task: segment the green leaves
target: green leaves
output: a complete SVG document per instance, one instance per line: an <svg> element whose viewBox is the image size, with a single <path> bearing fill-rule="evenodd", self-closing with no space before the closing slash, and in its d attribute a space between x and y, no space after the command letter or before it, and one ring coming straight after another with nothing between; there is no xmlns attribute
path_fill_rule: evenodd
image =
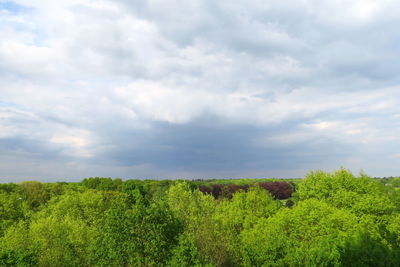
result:
<svg viewBox="0 0 400 267"><path fill-rule="evenodd" d="M21 220L26 219L29 215L29 205L27 201L23 200L21 195L13 192L9 193L0 193L0 237L3 235L4 231L14 224Z"/></svg>
<svg viewBox="0 0 400 267"><path fill-rule="evenodd" d="M269 192L256 186L242 188L234 186L228 197L215 198L211 195L200 192L195 184L185 181L150 181L132 180L124 182L105 178L91 178L79 183L42 184L38 182L0 185L0 266L224 266L400 266L400 242L399 191L386 178L385 183L375 181L362 173L358 178L344 168L334 173L312 172L302 181L298 181L296 197L283 201L274 199ZM247 184L243 178L240 183Z"/></svg>
<svg viewBox="0 0 400 267"><path fill-rule="evenodd" d="M333 206L350 210L358 215L367 214L381 216L379 215L391 214L395 211L396 207L387 194L386 194L381 185L375 182L367 176L363 175L356 177L350 172L344 169L341 169L334 173L327 173L320 171L309 173L304 181L299 184L297 193L299 200L304 200L313 198L325 201Z"/></svg>
<svg viewBox="0 0 400 267"><path fill-rule="evenodd" d="M180 234L178 245L173 249L172 254L172 259L168 262L168 266L201 266L200 256L193 236L187 233Z"/></svg>
<svg viewBox="0 0 400 267"><path fill-rule="evenodd" d="M87 248L97 232L97 229L93 227L89 227L83 220L69 217L70 216L60 217L53 217L41 218L33 222L30 227L29 236L33 243L38 248L39 252L38 261L41 266L78 266L87 265L88 263L86 256L88 252Z"/></svg>
<svg viewBox="0 0 400 267"><path fill-rule="evenodd" d="M43 184L37 181L26 181L28 182L23 182L21 183L19 188L21 195L24 200L26 200L30 207L34 210L36 210L50 199L50 195L43 185Z"/></svg>

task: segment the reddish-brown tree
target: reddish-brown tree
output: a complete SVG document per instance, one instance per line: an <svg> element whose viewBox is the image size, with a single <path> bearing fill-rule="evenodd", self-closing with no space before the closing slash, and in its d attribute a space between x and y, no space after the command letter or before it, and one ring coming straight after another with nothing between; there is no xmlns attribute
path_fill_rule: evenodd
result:
<svg viewBox="0 0 400 267"><path fill-rule="evenodd" d="M260 182L258 185L262 188L268 190L271 194L273 196L277 199L287 199L291 197L292 193L292 189L289 183L281 181L276 181L278 182Z"/></svg>

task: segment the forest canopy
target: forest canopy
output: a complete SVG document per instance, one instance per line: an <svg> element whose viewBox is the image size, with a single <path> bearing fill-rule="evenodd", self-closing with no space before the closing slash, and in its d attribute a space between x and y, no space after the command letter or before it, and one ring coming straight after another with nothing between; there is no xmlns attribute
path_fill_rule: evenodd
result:
<svg viewBox="0 0 400 267"><path fill-rule="evenodd" d="M335 172L312 171L303 179L238 179L216 180L128 180L94 177L85 179L78 183L67 182L45 183L30 181L19 183L0 184L0 266L400 266L400 178L375 179L363 174L356 176L346 169L340 169Z"/></svg>

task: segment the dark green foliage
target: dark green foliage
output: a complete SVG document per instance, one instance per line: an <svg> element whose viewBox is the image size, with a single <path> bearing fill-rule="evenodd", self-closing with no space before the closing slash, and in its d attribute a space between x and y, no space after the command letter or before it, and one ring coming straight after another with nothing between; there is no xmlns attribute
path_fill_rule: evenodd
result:
<svg viewBox="0 0 400 267"><path fill-rule="evenodd" d="M49 193L41 182L35 181L26 181L28 182L23 182L19 184L19 188L18 188L21 195L22 199L24 199L33 210L38 210L40 206L46 203L50 198L51 197Z"/></svg>
<svg viewBox="0 0 400 267"><path fill-rule="evenodd" d="M139 180L127 180L122 183L120 188L122 193L123 192L129 194L134 191L137 190L143 196L145 196L146 192L143 185L143 182Z"/></svg>
<svg viewBox="0 0 400 267"><path fill-rule="evenodd" d="M20 251L9 249L0 248L0 266L3 267L7 267L16 266L21 267L36 266L37 262L36 253L32 251L28 250L22 250Z"/></svg>
<svg viewBox="0 0 400 267"><path fill-rule="evenodd" d="M23 219L28 217L29 210L29 206L27 202L23 199L21 195L13 192L9 193L0 193L0 237L3 235L4 231L12 225Z"/></svg>
<svg viewBox="0 0 400 267"><path fill-rule="evenodd" d="M357 267L368 267L366 266L386 267L393 266L391 267L399 266L400 260L400 250L397 248L394 249L383 243L382 240L378 240L374 238L367 232L361 232L357 234L357 235L350 239L347 239L346 242L341 249L341 260L342 266Z"/></svg>
<svg viewBox="0 0 400 267"><path fill-rule="evenodd" d="M120 179L103 178L97 177L89 177L91 178L86 178L81 182L84 187L91 189L95 189L99 190L110 191L119 190L121 183L122 185L122 180Z"/></svg>
<svg viewBox="0 0 400 267"><path fill-rule="evenodd" d="M174 182L170 180L164 180L160 181L150 180L145 180L144 182L143 180L144 187L145 193L146 191L146 196L148 199L157 200L161 200L165 198L166 192L167 192L169 188Z"/></svg>
<svg viewBox="0 0 400 267"><path fill-rule="evenodd" d="M0 193L9 193L16 192L18 189L18 185L14 183L10 183L6 184L0 184Z"/></svg>

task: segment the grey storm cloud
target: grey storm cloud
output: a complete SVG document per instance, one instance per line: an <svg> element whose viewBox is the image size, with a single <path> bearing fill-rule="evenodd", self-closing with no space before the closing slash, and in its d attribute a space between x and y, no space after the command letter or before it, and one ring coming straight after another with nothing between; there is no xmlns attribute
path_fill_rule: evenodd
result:
<svg viewBox="0 0 400 267"><path fill-rule="evenodd" d="M313 1L153 1L65 0L59 1L28 0L0 1L0 181L18 181L26 179L57 180L77 180L90 176L157 178L260 177L300 177L312 169L334 169L342 166L376 176L399 175L400 116L399 41L400 4L392 0Z"/></svg>

